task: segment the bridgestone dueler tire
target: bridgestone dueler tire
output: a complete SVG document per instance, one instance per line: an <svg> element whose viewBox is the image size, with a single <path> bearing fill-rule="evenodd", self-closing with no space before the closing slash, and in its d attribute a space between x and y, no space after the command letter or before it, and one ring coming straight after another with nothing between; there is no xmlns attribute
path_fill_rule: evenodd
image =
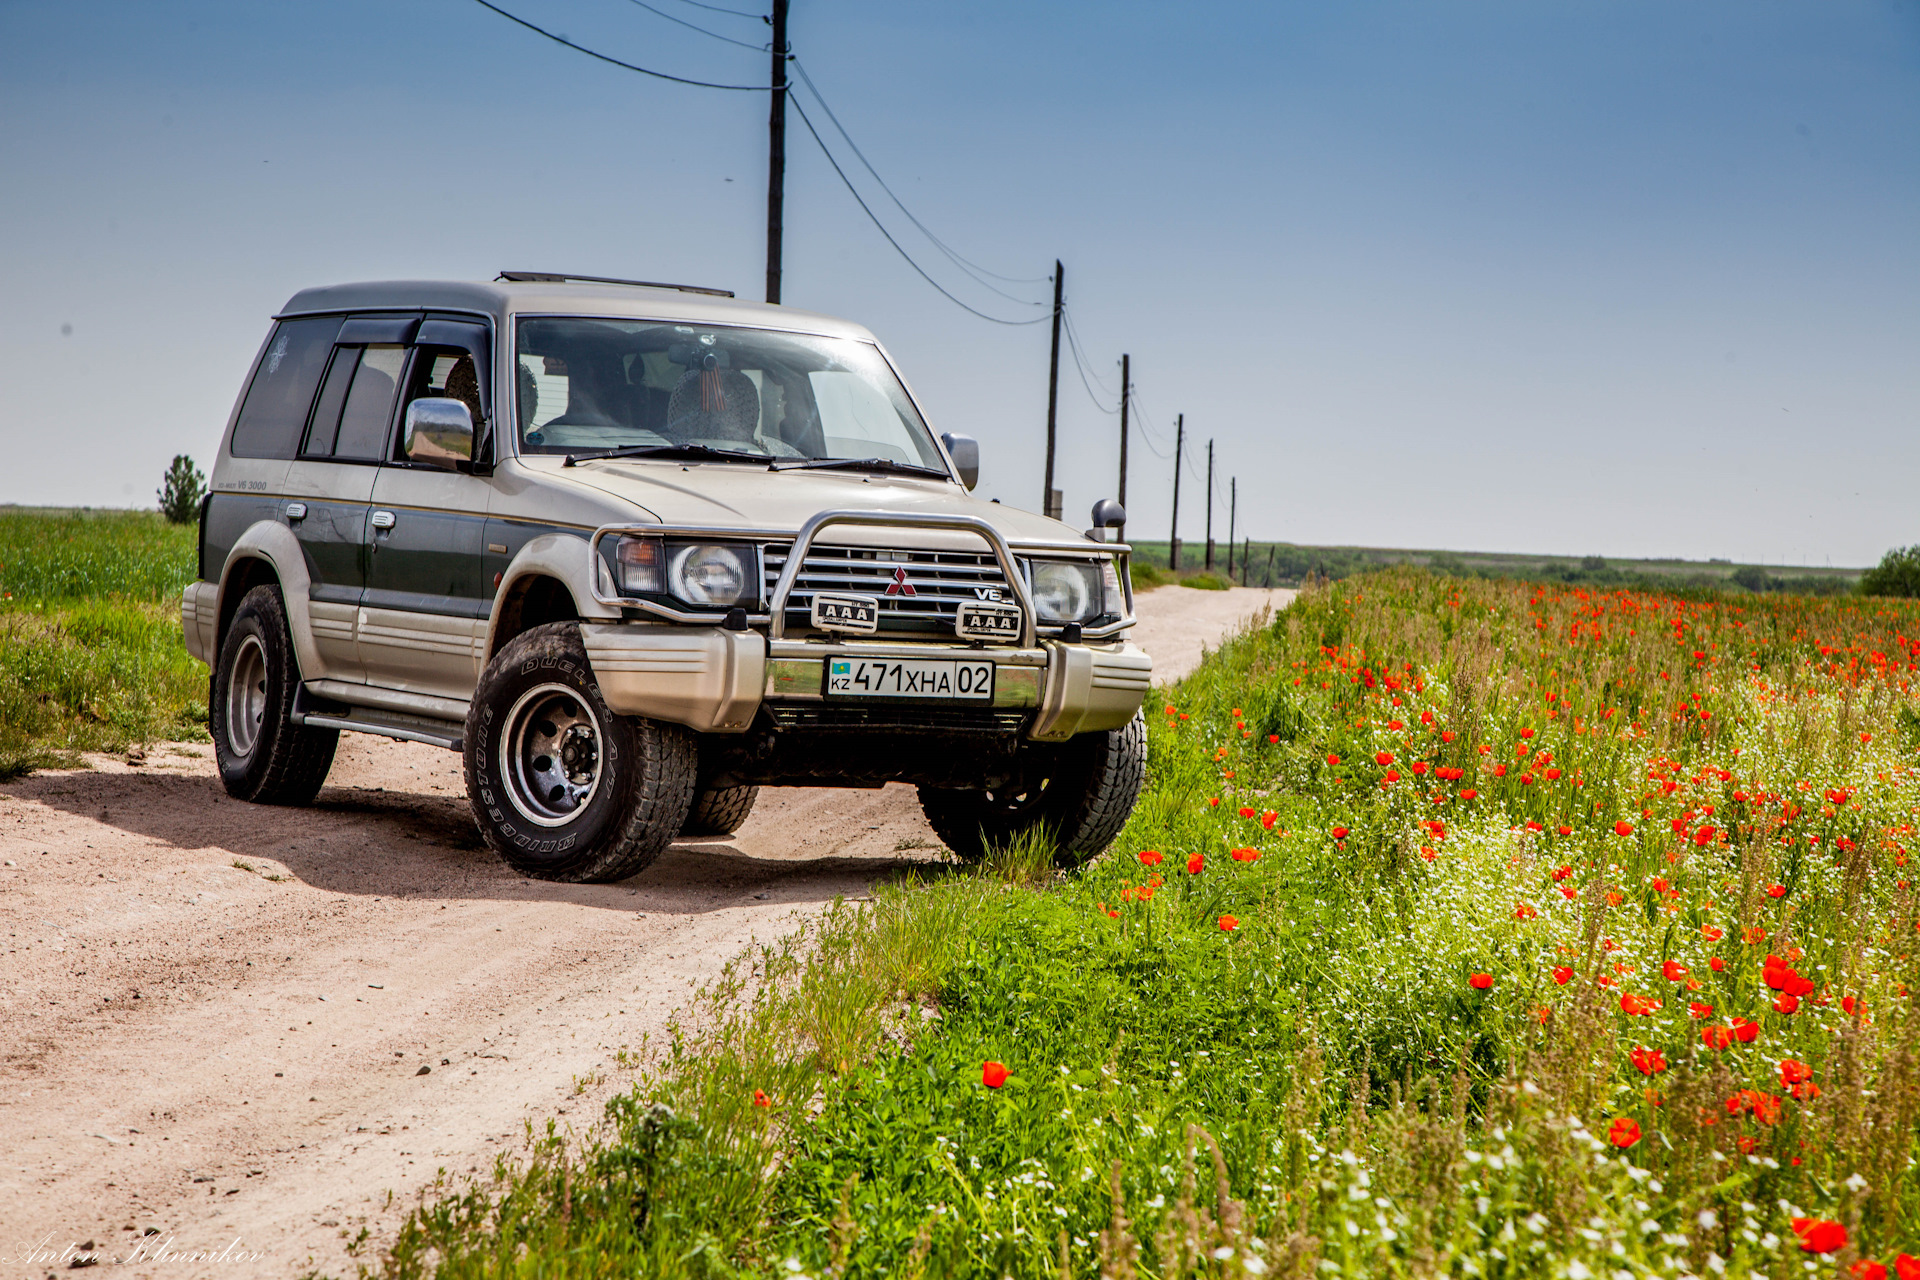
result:
<svg viewBox="0 0 1920 1280"><path fill-rule="evenodd" d="M990 848L1004 847L1023 834L1044 828L1055 845L1055 865L1065 868L1079 865L1104 851L1125 824L1143 786L1146 751L1144 720L1138 712L1127 725L1115 730L1078 735L1060 747L1046 767L1027 774L1024 793L1007 797L983 790L950 790L921 786L918 794L927 820L947 848L968 863L982 859Z"/></svg>
<svg viewBox="0 0 1920 1280"><path fill-rule="evenodd" d="M265 584L251 589L242 599L227 630L209 682L209 724L223 787L234 798L254 803L293 806L310 804L325 780L336 749L339 731L294 724L289 717L301 678L279 587Z"/></svg>
<svg viewBox="0 0 1920 1280"><path fill-rule="evenodd" d="M484 840L515 870L534 878L573 883L607 883L627 878L648 867L682 829L693 798L698 753L692 735L682 727L612 712L595 679L576 624L569 622L537 626L511 640L482 671L465 726L465 775L471 807ZM538 730L538 699L571 703L581 713L580 734L589 743L597 772L590 794L570 813L534 815L543 801L514 772L517 726L511 717L535 717L525 727Z"/></svg>
<svg viewBox="0 0 1920 1280"><path fill-rule="evenodd" d="M727 835L737 831L750 815L759 791L758 786L705 787L697 791L682 831L686 835Z"/></svg>

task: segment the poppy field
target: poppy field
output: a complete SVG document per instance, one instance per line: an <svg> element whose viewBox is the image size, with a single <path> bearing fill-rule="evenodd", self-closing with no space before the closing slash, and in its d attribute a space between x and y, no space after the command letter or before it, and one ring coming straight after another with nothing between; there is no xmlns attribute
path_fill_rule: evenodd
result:
<svg viewBox="0 0 1920 1280"><path fill-rule="evenodd" d="M1146 1277L1201 1276L1920 1277L1920 1187L1912 1169L1920 1123L1920 904L1911 885L1920 784L1920 608L1894 601L1760 597L1702 600L1442 577L1402 569L1323 586L1225 648L1149 705L1149 786L1120 842L1087 868L1055 874L1043 847L1009 849L980 869L891 886L740 964L586 1149L538 1141L525 1161L421 1209L385 1262L387 1274Z"/></svg>

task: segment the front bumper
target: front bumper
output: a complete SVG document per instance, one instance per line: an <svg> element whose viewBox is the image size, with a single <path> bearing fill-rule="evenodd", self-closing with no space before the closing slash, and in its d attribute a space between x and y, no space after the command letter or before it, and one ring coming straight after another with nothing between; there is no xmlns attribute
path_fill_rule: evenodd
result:
<svg viewBox="0 0 1920 1280"><path fill-rule="evenodd" d="M877 640L770 640L761 632L640 623L582 624L581 633L600 688L613 711L681 724L701 732L740 733L750 728L761 706L799 708L824 704L825 667L831 657L992 660L996 667L993 699L984 709L1018 714L1029 739L1060 742L1077 734L1123 727L1137 712L1151 684L1151 658L1126 641L1082 643L1042 640L1033 648L990 648L958 643L921 643ZM901 705L902 699L872 699L856 705ZM909 705L957 707L967 704L914 702Z"/></svg>

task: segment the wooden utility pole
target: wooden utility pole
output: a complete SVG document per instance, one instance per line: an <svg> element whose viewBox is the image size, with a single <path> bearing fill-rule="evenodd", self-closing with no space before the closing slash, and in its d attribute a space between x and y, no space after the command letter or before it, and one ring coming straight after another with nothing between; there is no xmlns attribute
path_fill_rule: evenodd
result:
<svg viewBox="0 0 1920 1280"><path fill-rule="evenodd" d="M1122 353L1122 385L1120 401L1120 436L1118 501L1123 510L1126 506L1128 467L1128 404L1130 396L1130 355ZM1118 541L1125 542L1125 527L1123 522L1117 532Z"/></svg>
<svg viewBox="0 0 1920 1280"><path fill-rule="evenodd" d="M1270 544L1268 561L1266 571L1263 580L1263 585L1270 588L1272 585L1272 579L1274 556L1277 548L1272 544Z"/></svg>
<svg viewBox="0 0 1920 1280"><path fill-rule="evenodd" d="M1063 303L1063 287L1064 269L1060 261L1055 262L1051 349L1047 414L1047 424L1043 502L1043 514L1056 519L1060 518L1061 512L1054 485L1056 453L1057 395Z"/></svg>
<svg viewBox="0 0 1920 1280"><path fill-rule="evenodd" d="M1178 509L1184 438L1184 414L1177 415L1176 434L1176 446L1170 539L1170 569L1177 572L1180 566L1180 544L1178 536Z"/></svg>
<svg viewBox="0 0 1920 1280"><path fill-rule="evenodd" d="M1231 477L1230 482L1230 512L1227 573L1229 581L1233 581L1234 573L1237 514L1237 477ZM1241 561L1244 571L1244 555Z"/></svg>
<svg viewBox="0 0 1920 1280"><path fill-rule="evenodd" d="M787 23L789 0L772 0L771 82L769 128L769 166L766 275L766 302L776 305L781 301L786 106L787 102Z"/></svg>
<svg viewBox="0 0 1920 1280"><path fill-rule="evenodd" d="M1206 496L1205 551L1204 567L1209 572L1214 568L1215 546L1212 531L1214 468L1214 441L1210 438L1208 446L1208 455Z"/></svg>

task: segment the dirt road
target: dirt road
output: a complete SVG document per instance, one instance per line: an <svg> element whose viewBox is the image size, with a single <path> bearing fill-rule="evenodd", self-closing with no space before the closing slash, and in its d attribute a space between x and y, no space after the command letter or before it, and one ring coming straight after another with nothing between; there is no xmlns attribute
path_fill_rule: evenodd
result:
<svg viewBox="0 0 1920 1280"><path fill-rule="evenodd" d="M207 746L161 745L140 764L100 757L92 770L41 773L0 788L0 1277L46 1277L88 1253L132 1276L297 1276L315 1268L339 1275L372 1258L407 1206L437 1174L478 1172L521 1143L527 1122L589 1128L691 991L753 940L771 941L838 896L859 897L873 880L933 854L934 840L906 786L866 792L770 788L737 837L679 843L643 874L612 886L558 886L511 875L480 844L467 812L458 757L432 748L348 734L317 805L299 811L240 805L221 793ZM1141 596L1139 639L1168 679L1259 607L1284 605L1291 592L1160 590Z"/></svg>

